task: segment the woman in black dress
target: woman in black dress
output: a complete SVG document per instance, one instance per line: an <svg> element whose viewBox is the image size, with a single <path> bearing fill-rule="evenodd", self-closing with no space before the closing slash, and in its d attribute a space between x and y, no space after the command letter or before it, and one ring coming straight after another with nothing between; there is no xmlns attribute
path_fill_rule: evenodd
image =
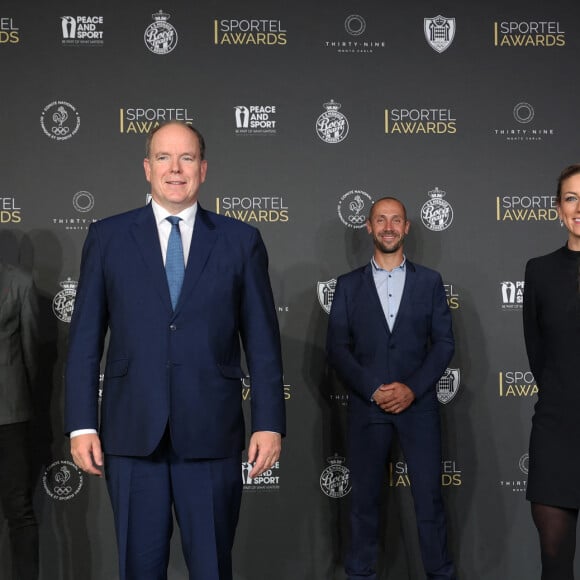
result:
<svg viewBox="0 0 580 580"><path fill-rule="evenodd" d="M573 569L578 511L580 507L580 163L565 168L558 179L557 208L562 225L568 230L567 244L553 253L530 260L526 266L523 316L526 347L530 366L539 388L539 394L534 413L530 441L527 498L531 503L532 516L539 533L542 565L542 580L573 580Z"/></svg>

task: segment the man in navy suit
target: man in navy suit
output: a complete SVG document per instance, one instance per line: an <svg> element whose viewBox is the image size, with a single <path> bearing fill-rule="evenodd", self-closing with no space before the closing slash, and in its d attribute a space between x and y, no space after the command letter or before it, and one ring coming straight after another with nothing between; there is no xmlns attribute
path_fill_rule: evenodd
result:
<svg viewBox="0 0 580 580"><path fill-rule="evenodd" d="M278 461L285 424L280 339L267 267L267 254L258 230L243 223L205 210L196 201L207 170L204 140L198 131L181 122L169 122L150 133L144 163L145 175L151 186L152 204L91 224L83 251L79 284L70 332L66 379L65 429L71 436L71 453L76 464L88 474L102 475L104 469L115 518L121 580L166 580L174 509L181 533L183 550L191 580L230 580L232 575L231 552L241 499L241 453L245 443L241 382L241 342L251 378L252 433L248 449L248 461L254 464L250 477L255 477ZM99 424L98 392L100 364L107 332L109 337Z"/></svg>
<svg viewBox="0 0 580 580"><path fill-rule="evenodd" d="M408 466L424 567L429 579L455 579L454 566L447 552L446 523L441 494L441 462L440 423L436 386L454 352L452 325L441 276L436 272L411 262L403 254L403 244L410 227L404 205L396 199L388 197L377 200L372 207L365 226L374 243L374 253L370 263L338 278L329 319L327 350L329 361L349 389L348 454L352 488L350 521L351 541L346 560L346 569L349 580L377 580L376 564L378 555L380 500L393 437L397 435Z"/></svg>

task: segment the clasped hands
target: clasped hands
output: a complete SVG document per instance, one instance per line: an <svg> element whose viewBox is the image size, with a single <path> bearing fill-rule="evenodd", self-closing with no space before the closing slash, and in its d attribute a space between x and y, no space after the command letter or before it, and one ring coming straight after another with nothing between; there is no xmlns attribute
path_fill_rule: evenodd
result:
<svg viewBox="0 0 580 580"><path fill-rule="evenodd" d="M389 413L398 414L404 411L411 405L415 398L413 391L405 384L398 382L394 382L387 384L381 384L372 396L373 401L384 411Z"/></svg>

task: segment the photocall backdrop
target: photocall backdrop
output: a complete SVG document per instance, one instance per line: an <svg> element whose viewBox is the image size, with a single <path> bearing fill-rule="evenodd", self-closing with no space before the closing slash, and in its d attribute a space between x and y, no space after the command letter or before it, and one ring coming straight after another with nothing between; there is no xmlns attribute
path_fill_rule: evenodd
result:
<svg viewBox="0 0 580 580"><path fill-rule="evenodd" d="M327 322L336 276L368 262L373 249L363 223L372 201L389 194L406 202L412 226L405 248L409 258L441 271L453 317L458 349L438 388L444 427L442 481L449 522L449 542L462 580L539 579L538 543L525 498L530 421L537 388L527 362L522 335L523 270L527 259L562 246L566 238L555 213L555 180L563 166L580 161L577 69L580 53L580 6L572 1L402 2L265 2L203 1L52 2L35 5L5 0L0 7L1 132L0 243L2 258L32 272L42 299L42 382L35 386L34 450L37 473L35 501L40 526L42 580L116 580L117 559L112 518L104 481L81 474L72 463L62 431L63 369L83 242L90 223L146 203L148 190L142 168L145 134L160 121L179 118L198 127L206 135L209 172L199 198L205 208L246 221L260 229L269 251L270 270L282 337L288 432L280 462L268 473L252 481L243 463L244 499L234 554L235 580L341 580L350 487L344 428L348 394L326 365L324 350ZM383 580L423 579L405 458L396 450L385 474ZM169 578L187 579L176 532ZM1 576L10 577L6 527L2 528ZM245 408L252 392L250 376L240 386Z"/></svg>

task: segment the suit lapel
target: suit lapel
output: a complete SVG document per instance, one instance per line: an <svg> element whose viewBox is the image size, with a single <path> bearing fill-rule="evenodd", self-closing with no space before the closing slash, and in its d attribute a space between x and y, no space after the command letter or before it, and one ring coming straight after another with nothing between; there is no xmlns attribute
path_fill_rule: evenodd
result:
<svg viewBox="0 0 580 580"><path fill-rule="evenodd" d="M397 329L401 317L405 315L407 311L410 311L412 306L412 298L416 283L416 270L413 264L408 260L406 260L405 282L397 316L393 328L393 334Z"/></svg>
<svg viewBox="0 0 580 580"><path fill-rule="evenodd" d="M171 302L161 250L157 226L151 205L149 204L138 214L131 227L130 231L138 247L143 262L149 273L150 284L155 287L166 309L172 310Z"/></svg>
<svg viewBox="0 0 580 580"><path fill-rule="evenodd" d="M386 319L375 284L371 262L363 268L363 275L367 289L371 297L371 301L374 307L377 312L377 316L380 318L387 333L390 334L391 332Z"/></svg>
<svg viewBox="0 0 580 580"><path fill-rule="evenodd" d="M199 279L217 239L217 235L215 226L211 221L206 211L198 204L197 212L194 227L184 280L178 303L175 312L178 313L184 301L193 290Z"/></svg>

